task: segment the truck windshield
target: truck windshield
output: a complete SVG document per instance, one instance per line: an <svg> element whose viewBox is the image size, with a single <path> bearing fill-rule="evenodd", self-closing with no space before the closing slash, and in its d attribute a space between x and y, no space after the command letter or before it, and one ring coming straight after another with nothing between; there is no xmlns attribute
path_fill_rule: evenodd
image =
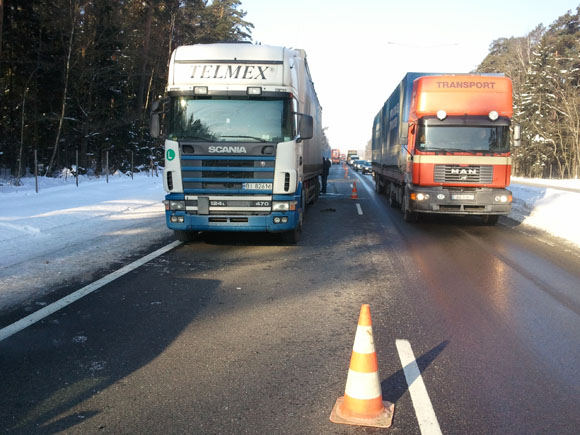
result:
<svg viewBox="0 0 580 435"><path fill-rule="evenodd" d="M290 99L276 98L263 98L257 99L226 97L215 97L199 99L194 97L179 97L172 100L169 123L169 136L178 139L189 139L195 141L226 142L277 142L290 141L294 136L294 118Z"/></svg>
<svg viewBox="0 0 580 435"><path fill-rule="evenodd" d="M419 125L416 146L419 151L454 151L477 152L490 152L501 153L509 151L509 126L431 126Z"/></svg>

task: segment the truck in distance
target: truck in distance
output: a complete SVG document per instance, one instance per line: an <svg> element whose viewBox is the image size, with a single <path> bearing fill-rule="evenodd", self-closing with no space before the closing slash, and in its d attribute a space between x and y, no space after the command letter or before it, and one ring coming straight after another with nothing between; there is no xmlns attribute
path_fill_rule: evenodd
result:
<svg viewBox="0 0 580 435"><path fill-rule="evenodd" d="M374 118L372 134L372 162L377 192L386 194L391 205L401 207L405 221L415 221L420 214L480 215L486 224L494 225L500 216L510 214L512 195L506 188L510 182L511 167L510 144L510 128L513 128L514 146L519 144L520 126L511 126L512 111L512 81L501 74L466 75L462 74L408 73L394 91Z"/></svg>
<svg viewBox="0 0 580 435"><path fill-rule="evenodd" d="M340 149L332 149L331 152L331 160L332 164L339 164L340 162Z"/></svg>
<svg viewBox="0 0 580 435"><path fill-rule="evenodd" d="M170 59L166 97L155 105L151 122L151 135L165 138L165 164L164 175L166 222L178 240L191 240L201 231L241 231L281 233L287 242L296 243L300 234L306 205L317 199L320 188L318 176L322 171L322 157L327 148L321 126L321 109L309 71L305 51L298 49L241 43L217 43L177 47Z"/></svg>

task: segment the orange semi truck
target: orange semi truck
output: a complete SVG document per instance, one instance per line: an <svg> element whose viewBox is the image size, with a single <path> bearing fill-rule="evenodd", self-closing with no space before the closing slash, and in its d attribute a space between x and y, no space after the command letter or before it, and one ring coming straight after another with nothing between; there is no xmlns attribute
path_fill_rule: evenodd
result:
<svg viewBox="0 0 580 435"><path fill-rule="evenodd" d="M494 225L500 216L510 214L512 195L506 188L510 184L511 164L510 147L512 107L512 81L501 74L468 75L460 74L407 73L375 117L372 134L372 161L377 192L386 194L392 207L400 206L405 221L415 221L420 214L430 213L481 216L485 224ZM513 126L514 145L518 145L520 133L519 126Z"/></svg>
<svg viewBox="0 0 580 435"><path fill-rule="evenodd" d="M331 160L332 164L339 164L340 162L340 149L332 149L331 152Z"/></svg>

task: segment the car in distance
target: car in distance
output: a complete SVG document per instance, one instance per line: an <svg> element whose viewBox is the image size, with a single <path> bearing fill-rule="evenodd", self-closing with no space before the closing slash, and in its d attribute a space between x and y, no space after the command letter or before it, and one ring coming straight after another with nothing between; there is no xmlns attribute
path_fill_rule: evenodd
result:
<svg viewBox="0 0 580 435"><path fill-rule="evenodd" d="M367 161L363 161L360 166L360 171L361 169L362 174L372 174L372 165L371 163Z"/></svg>

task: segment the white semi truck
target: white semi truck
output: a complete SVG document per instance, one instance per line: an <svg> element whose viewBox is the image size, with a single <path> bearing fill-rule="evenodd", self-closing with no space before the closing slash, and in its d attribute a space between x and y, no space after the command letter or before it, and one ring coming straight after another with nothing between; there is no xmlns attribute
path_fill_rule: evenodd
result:
<svg viewBox="0 0 580 435"><path fill-rule="evenodd" d="M244 231L281 233L287 242L296 243L299 238L306 206L317 199L320 188L318 177L322 171L322 156L328 147L321 126L321 109L309 71L304 50L245 43L218 43L177 47L171 57L165 98L154 105L151 122L151 135L165 138L165 166L164 175L166 222L179 240L191 240L201 231Z"/></svg>

